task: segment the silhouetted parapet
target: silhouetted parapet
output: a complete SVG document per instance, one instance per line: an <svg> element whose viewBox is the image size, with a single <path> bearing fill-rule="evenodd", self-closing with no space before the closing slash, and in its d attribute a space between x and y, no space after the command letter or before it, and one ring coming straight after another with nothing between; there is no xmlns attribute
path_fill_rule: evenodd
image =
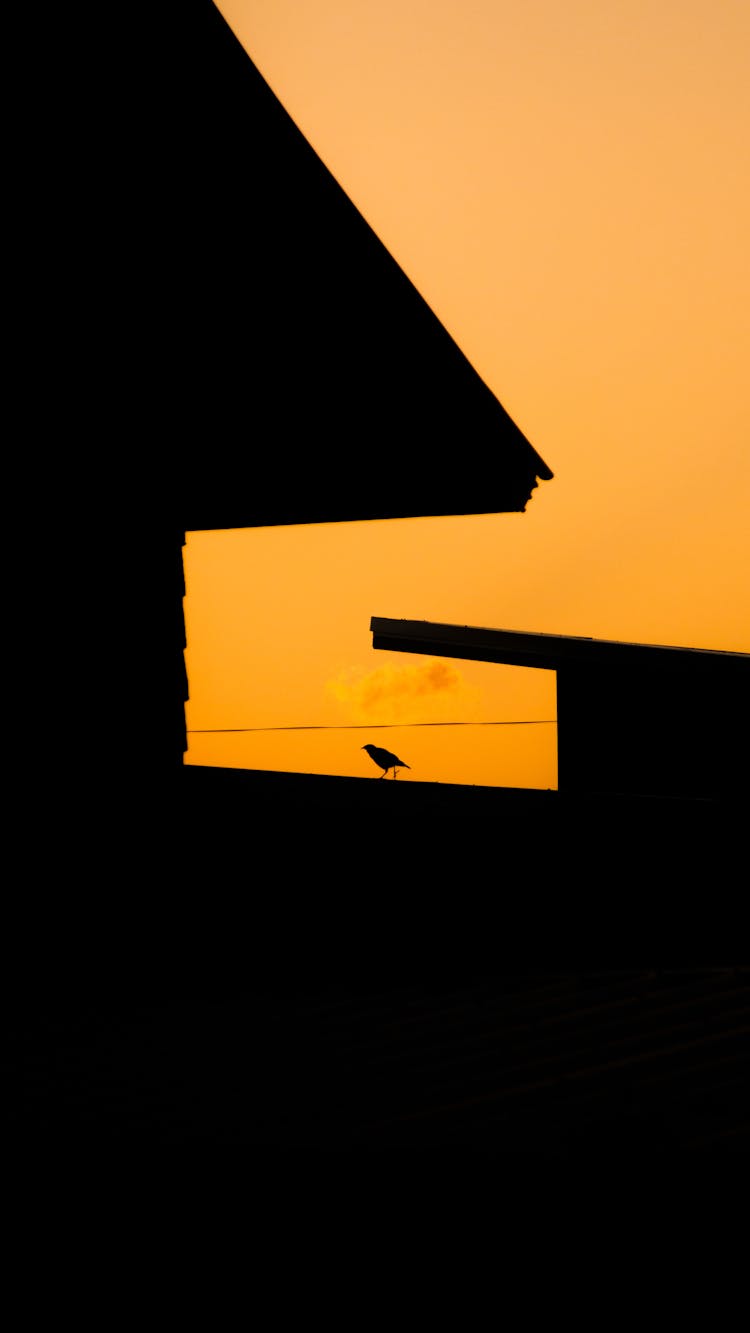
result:
<svg viewBox="0 0 750 1333"><path fill-rule="evenodd" d="M480 376L287 113L211 0L186 0L155 47L156 18L144 7L144 42L149 44L153 87L141 93L143 218L137 237L144 263L132 273L144 299L134 340L140 366L148 360L158 433L149 432L154 462L166 460L175 485L175 520L182 530L426 515L522 511L538 482L553 473ZM458 458L457 465L434 467L447 453ZM143 115L143 97L151 97L152 116Z"/></svg>

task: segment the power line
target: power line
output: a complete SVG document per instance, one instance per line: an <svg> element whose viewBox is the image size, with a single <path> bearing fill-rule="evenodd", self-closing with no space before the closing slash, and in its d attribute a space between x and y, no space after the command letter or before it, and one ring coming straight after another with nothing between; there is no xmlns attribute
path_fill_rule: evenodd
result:
<svg viewBox="0 0 750 1333"><path fill-rule="evenodd" d="M413 727L480 726L554 725L557 723L557 719L527 719L507 721L483 721L477 722L459 721L379 724L368 723L329 725L304 725L260 727L187 729L187 734L227 734L260 732L330 730L353 729L357 730L390 729Z"/></svg>

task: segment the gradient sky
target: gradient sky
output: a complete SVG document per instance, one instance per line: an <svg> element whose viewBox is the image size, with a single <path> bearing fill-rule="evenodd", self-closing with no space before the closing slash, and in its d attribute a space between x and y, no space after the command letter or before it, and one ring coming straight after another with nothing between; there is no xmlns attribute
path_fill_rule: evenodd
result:
<svg viewBox="0 0 750 1333"><path fill-rule="evenodd" d="M556 476L535 491L525 513L188 534L185 550L189 747L186 762L370 777L378 772L359 747L370 740L393 749L413 766L398 779L556 787L555 689L552 673L373 651L369 626L371 615L750 652L750 79L750 5L744 0L524 0L223 0L218 6L290 115ZM244 727L307 727L333 730L196 733ZM416 727L436 720L473 725Z"/></svg>

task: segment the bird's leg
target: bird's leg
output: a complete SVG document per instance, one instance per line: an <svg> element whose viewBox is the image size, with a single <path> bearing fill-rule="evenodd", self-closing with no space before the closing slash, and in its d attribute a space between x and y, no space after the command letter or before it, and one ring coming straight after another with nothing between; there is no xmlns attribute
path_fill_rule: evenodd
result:
<svg viewBox="0 0 750 1333"><path fill-rule="evenodd" d="M381 774L381 780L387 776L387 770L383 770L385 771Z"/></svg>

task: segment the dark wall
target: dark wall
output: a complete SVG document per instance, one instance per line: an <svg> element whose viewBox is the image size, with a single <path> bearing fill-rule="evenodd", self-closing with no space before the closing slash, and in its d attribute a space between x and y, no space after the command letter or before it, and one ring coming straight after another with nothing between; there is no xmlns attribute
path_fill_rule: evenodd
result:
<svg viewBox="0 0 750 1333"><path fill-rule="evenodd" d="M560 792L618 792L644 795L721 798L748 792L749 686L747 663L720 655L714 664L682 669L678 662L672 671L578 666L560 668L557 673L558 725L558 777Z"/></svg>

